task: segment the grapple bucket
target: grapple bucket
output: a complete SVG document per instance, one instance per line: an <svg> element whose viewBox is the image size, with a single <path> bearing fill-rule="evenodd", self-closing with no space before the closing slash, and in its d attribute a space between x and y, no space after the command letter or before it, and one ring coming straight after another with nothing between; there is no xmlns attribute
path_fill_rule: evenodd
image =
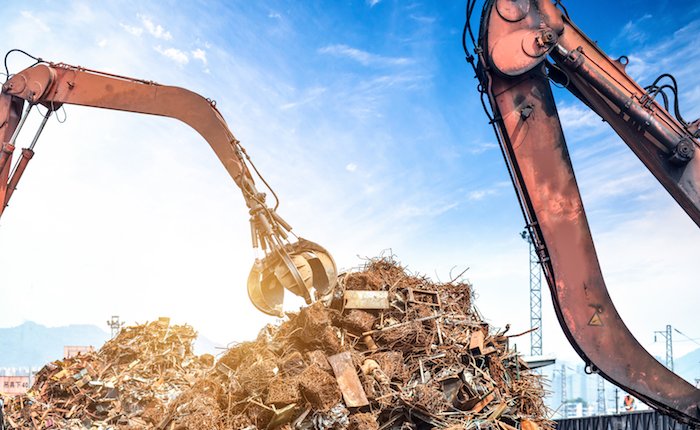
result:
<svg viewBox="0 0 700 430"><path fill-rule="evenodd" d="M316 243L301 239L297 242L288 245L278 252L271 253L262 259L256 259L248 278L248 290L249 298L257 309L269 315L278 316L283 316L284 289L286 289L296 295L304 298L307 304L320 300L332 292L337 282L337 270L334 260L326 250Z"/></svg>

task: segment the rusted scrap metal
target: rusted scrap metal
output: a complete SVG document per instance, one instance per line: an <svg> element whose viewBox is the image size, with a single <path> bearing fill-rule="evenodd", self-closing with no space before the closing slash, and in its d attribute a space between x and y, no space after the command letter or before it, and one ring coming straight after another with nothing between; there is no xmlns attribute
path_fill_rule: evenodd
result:
<svg viewBox="0 0 700 430"><path fill-rule="evenodd" d="M413 303L417 303L438 308L441 308L440 296L437 291L433 291L419 288L408 288L409 302Z"/></svg>
<svg viewBox="0 0 700 430"><path fill-rule="evenodd" d="M274 424L285 430L303 429L312 430L333 428L398 430L404 428L463 429L469 422L473 426L502 430L520 428L521 421L528 420L547 430L553 428L542 400L544 393L539 376L531 373L508 347L508 338L500 332L491 330L472 307L470 285L458 282L436 284L423 277L410 275L392 259L370 260L364 270L343 275L338 279L343 294L326 306L317 303L291 315L279 326L266 328L255 342L247 342L229 349L218 361L226 365L214 373L224 391L235 380L239 390L227 394L233 407L222 410L224 427L257 429L270 428L272 417L256 403L282 408L280 385L290 390L300 386L302 397L288 396L288 402L295 401L295 416L283 425L278 419ZM363 298L376 296L373 292L381 292L388 302L378 309L360 303ZM262 361L279 370L277 375L256 371ZM313 368L310 379L304 367ZM349 307L347 291L352 293ZM337 403L329 408L332 399Z"/></svg>
<svg viewBox="0 0 700 430"><path fill-rule="evenodd" d="M170 325L168 319L162 318L151 323L124 328L117 337L109 341L98 351L91 351L47 364L38 373L34 384L25 395L5 399L6 427L11 429L36 428L46 429L57 428L77 429L90 428L165 428L174 418L168 414L170 403L203 376L214 363L214 357L208 355L197 357L192 350L192 343L196 337L196 332L189 326Z"/></svg>
<svg viewBox="0 0 700 430"><path fill-rule="evenodd" d="M369 404L366 394L363 388L352 360L351 352L347 351L342 353L327 357L335 375L339 387L342 393L346 406L351 407L361 407Z"/></svg>
<svg viewBox="0 0 700 430"><path fill-rule="evenodd" d="M344 293L344 298L345 302L344 307L347 309L389 309L389 291L365 291L361 290L357 291L353 290L346 290Z"/></svg>
<svg viewBox="0 0 700 430"><path fill-rule="evenodd" d="M92 356L88 355L48 365L40 374L30 396L8 401L5 408L8 428L130 429L255 430L372 430L429 429L552 430L542 399L544 392L539 375L531 373L509 346L504 332L489 329L472 306L471 285L462 282L434 283L424 277L411 275L392 259L373 259L361 271L344 274L338 280L340 291L379 292L388 299L387 308L349 308L344 294L337 294L327 306L319 302L288 315L281 325L264 327L255 341L239 343L225 351L217 360L194 356L191 351L192 331L183 331L162 321L137 329L128 329Z"/></svg>

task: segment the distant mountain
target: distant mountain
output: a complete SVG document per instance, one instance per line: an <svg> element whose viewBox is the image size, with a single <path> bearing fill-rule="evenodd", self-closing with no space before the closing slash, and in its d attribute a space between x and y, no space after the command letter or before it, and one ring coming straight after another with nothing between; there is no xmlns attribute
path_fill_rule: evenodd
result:
<svg viewBox="0 0 700 430"><path fill-rule="evenodd" d="M697 349L674 360L674 371L693 385L697 385L696 379L700 379L700 348Z"/></svg>
<svg viewBox="0 0 700 430"><path fill-rule="evenodd" d="M94 325L73 325L58 327L48 327L32 322L26 322L18 326L9 328L0 328L0 368L14 367L29 368L27 367L39 368L52 361L62 359L64 346L92 346L97 350L109 339L110 335L99 327ZM194 345L194 352L200 355L206 353L215 355L221 352L217 344L203 336L199 335Z"/></svg>
<svg viewBox="0 0 700 430"><path fill-rule="evenodd" d="M89 345L99 349L109 337L108 333L94 325L72 325L60 327L48 327L32 322L26 322L18 326L9 328L0 328L0 367L40 367L49 362L63 358L63 348L68 345L75 346L82 346Z"/></svg>

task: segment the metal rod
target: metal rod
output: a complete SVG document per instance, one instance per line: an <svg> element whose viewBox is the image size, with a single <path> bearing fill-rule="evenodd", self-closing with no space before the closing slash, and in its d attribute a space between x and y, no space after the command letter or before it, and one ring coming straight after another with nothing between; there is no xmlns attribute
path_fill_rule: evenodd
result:
<svg viewBox="0 0 700 430"><path fill-rule="evenodd" d="M23 126L30 112L34 105L33 104L29 104L26 109L19 122L13 133L9 142L12 145L14 145L17 138L21 129Z"/></svg>
<svg viewBox="0 0 700 430"><path fill-rule="evenodd" d="M30 145L28 149L33 153L33 149L37 142L52 112L53 111L49 110L44 117L37 131L34 136ZM19 158L15 164L11 173L10 176L14 176L14 175L23 159ZM25 118L23 117L22 121L21 121L16 130L17 132L23 123ZM27 110L28 115L29 111L33 105L30 105ZM14 139L17 136L13 136Z"/></svg>
<svg viewBox="0 0 700 430"><path fill-rule="evenodd" d="M35 145L37 142L49 118L53 112L53 111L49 109L45 115L29 147L29 149L33 150Z"/></svg>

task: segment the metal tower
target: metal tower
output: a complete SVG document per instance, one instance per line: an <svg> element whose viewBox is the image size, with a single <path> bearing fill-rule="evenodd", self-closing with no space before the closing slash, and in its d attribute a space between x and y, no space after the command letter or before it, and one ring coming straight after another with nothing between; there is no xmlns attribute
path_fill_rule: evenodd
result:
<svg viewBox="0 0 700 430"><path fill-rule="evenodd" d="M598 381L597 390L597 415L606 415L606 401L605 384L605 380L599 374L597 377Z"/></svg>
<svg viewBox="0 0 700 430"><path fill-rule="evenodd" d="M121 328L124 324L123 322L120 322L119 316L113 315L111 319L107 321L107 325L110 327L111 333L111 338L114 338L119 332Z"/></svg>
<svg viewBox="0 0 700 430"><path fill-rule="evenodd" d="M562 364L561 369L561 380L562 400L562 404L566 403L568 399L567 386L567 382L566 365Z"/></svg>
<svg viewBox="0 0 700 430"><path fill-rule="evenodd" d="M654 331L654 337L655 343L657 338L656 336L657 334L662 336L665 338L666 350L665 365L669 370L673 371L674 369L673 359L672 336L672 329L671 325L666 325L666 331Z"/></svg>
<svg viewBox="0 0 700 430"><path fill-rule="evenodd" d="M568 399L567 392L567 385L566 366L567 365L563 364L558 368L553 369L552 374L552 383L554 383L557 373L561 379L560 380L560 398L561 402L558 408L556 408L555 413L557 410L561 418L567 418L567 413L566 404Z"/></svg>
<svg viewBox="0 0 700 430"><path fill-rule="evenodd" d="M539 258L534 244L528 231L524 230L520 235L529 244L529 264L530 276L529 280L530 286L530 328L537 330L530 331L531 356L539 356L543 354L542 349L542 312L541 289L542 280L541 267L539 263Z"/></svg>

